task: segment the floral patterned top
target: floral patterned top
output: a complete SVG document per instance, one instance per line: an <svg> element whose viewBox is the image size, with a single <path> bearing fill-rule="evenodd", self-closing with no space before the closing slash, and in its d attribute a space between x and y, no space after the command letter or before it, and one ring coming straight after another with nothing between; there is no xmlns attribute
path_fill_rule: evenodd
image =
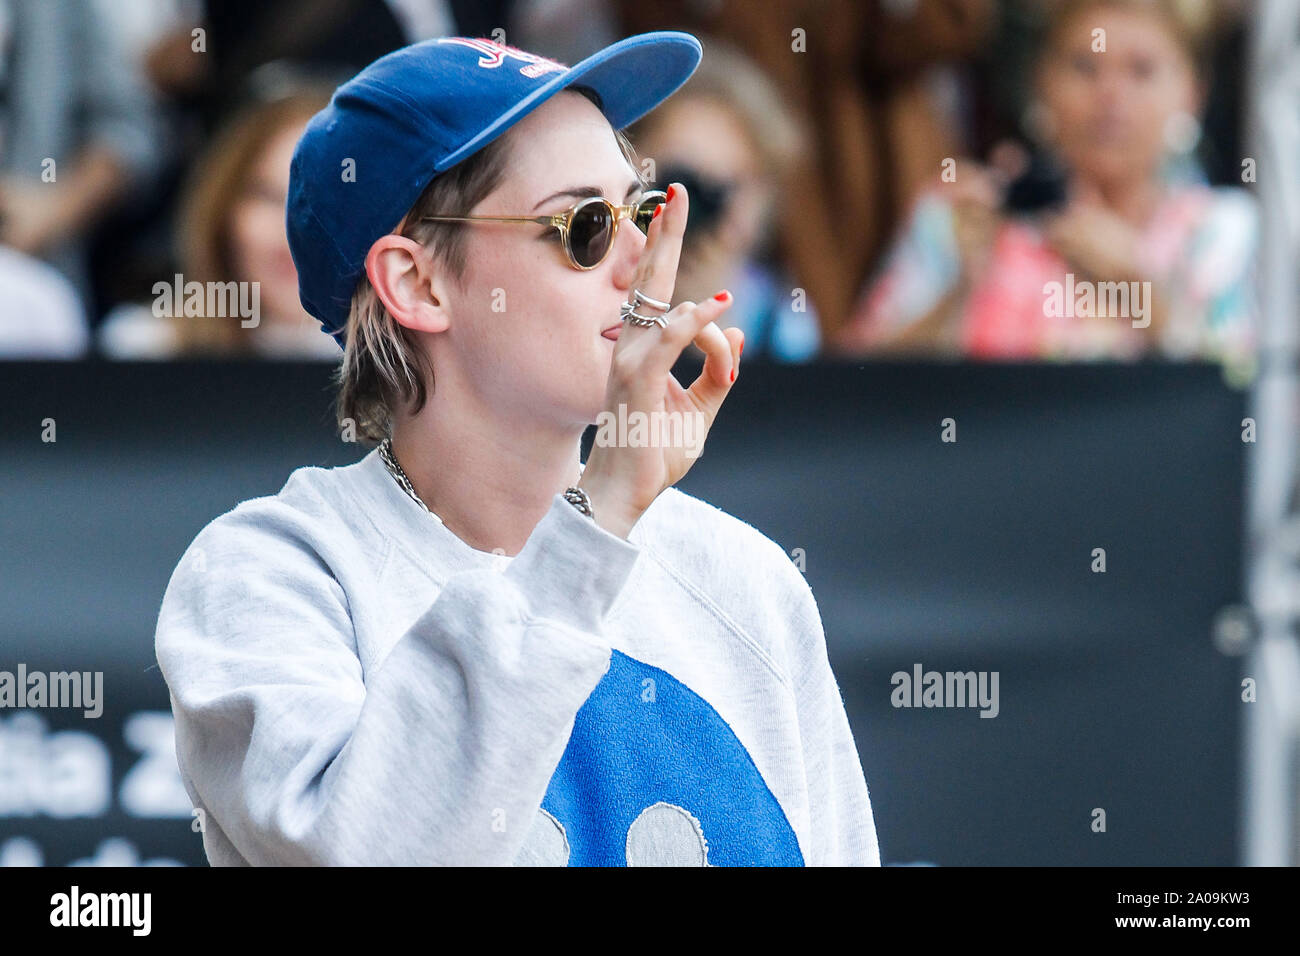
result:
<svg viewBox="0 0 1300 956"><path fill-rule="evenodd" d="M1094 282L1073 274L1065 259L1046 241L1041 222L1033 216L1005 220L996 231L988 266L957 303L962 351L969 358L989 360L1070 360L1134 358L1146 352L1168 358L1248 362L1255 348L1255 301L1253 278L1258 232L1257 211L1253 196L1241 188L1173 185L1140 236L1138 273L1149 277L1167 304L1167 320L1156 338L1147 331L1151 288L1145 283ZM865 289L841 342L866 349L931 313L952 292L960 279L961 265L952 204L938 192L924 194L872 282Z"/></svg>

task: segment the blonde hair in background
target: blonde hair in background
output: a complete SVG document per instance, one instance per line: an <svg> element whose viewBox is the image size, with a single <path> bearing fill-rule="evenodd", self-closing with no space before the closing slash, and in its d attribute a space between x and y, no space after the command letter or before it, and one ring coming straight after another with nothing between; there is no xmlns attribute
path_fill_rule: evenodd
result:
<svg viewBox="0 0 1300 956"><path fill-rule="evenodd" d="M252 170L263 150L280 131L291 124L304 124L328 103L333 90L309 85L270 101L245 107L221 128L190 174L182 191L176 228L180 265L185 282L237 281L232 250L231 222L233 210L244 194ZM172 316L182 354L210 354L230 356L253 356L250 333L237 318L186 315Z"/></svg>
<svg viewBox="0 0 1300 956"><path fill-rule="evenodd" d="M751 58L730 42L713 37L700 37L707 51L695 72L664 106L670 108L690 97L706 97L720 102L740 118L760 159L760 165L777 178L786 175L797 162L812 134L806 123L791 110L779 89ZM666 115L666 110L653 112L631 129L638 137Z"/></svg>
<svg viewBox="0 0 1300 956"><path fill-rule="evenodd" d="M1153 14L1161 20L1170 34L1187 55L1198 75L1205 74L1210 54L1210 47L1215 31L1230 14L1229 10L1211 0L1050 0L1042 49L1044 53L1055 49L1063 30L1091 11L1106 9L1123 10Z"/></svg>
<svg viewBox="0 0 1300 956"><path fill-rule="evenodd" d="M335 371L336 419L341 434L350 431L361 444L375 446L391 435L395 413L402 408L418 414L434 385L433 370L416 334L391 318L364 271L356 287L346 322L343 361ZM434 177L394 231L431 249L435 260L447 268L457 286L462 289L467 263L466 230L468 223L419 221L422 216L465 215L496 189L506 177L514 131L513 127L461 162ZM629 165L640 176L640 162L631 143L620 130L613 133ZM600 108L600 97L590 88L575 86L567 88L585 96ZM557 258L557 268L569 268Z"/></svg>

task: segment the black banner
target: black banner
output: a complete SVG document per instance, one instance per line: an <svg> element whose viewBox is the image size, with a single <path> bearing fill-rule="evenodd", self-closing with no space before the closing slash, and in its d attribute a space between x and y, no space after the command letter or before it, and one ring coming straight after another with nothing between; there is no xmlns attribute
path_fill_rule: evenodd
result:
<svg viewBox="0 0 1300 956"><path fill-rule="evenodd" d="M894 865L1227 866L1240 862L1239 749L1248 675L1213 642L1215 616L1240 600L1244 398L1208 366L986 366L865 364L771 367L750 363L682 488L748 522L781 544L811 584L871 793L884 862ZM201 835L174 764L168 694L153 657L153 630L162 593L183 550L205 523L247 498L276 493L296 466L350 464L365 450L338 440L332 427L328 368L313 364L127 363L7 363L0 368L0 533L0 672L100 675L103 709L0 706L0 864L204 864ZM1231 880L1114 879L1105 886L1158 886L1160 891L1239 886ZM1080 907L1097 919L1113 910L1102 893Z"/></svg>

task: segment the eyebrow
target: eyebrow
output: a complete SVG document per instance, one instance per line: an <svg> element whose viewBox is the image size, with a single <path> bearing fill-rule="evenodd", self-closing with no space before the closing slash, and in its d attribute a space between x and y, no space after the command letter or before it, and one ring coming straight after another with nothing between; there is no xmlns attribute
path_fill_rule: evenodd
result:
<svg viewBox="0 0 1300 956"><path fill-rule="evenodd" d="M598 197L603 195L602 189L592 186L578 186L556 192L537 203L533 208L533 212L555 199L567 196L578 198ZM628 199L639 190L645 189L646 183L640 179L636 179L629 186L624 198Z"/></svg>

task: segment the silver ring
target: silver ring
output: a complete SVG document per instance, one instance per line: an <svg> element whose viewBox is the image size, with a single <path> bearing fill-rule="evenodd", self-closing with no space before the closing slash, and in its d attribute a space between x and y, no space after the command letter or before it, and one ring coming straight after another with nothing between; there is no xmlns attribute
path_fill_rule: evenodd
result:
<svg viewBox="0 0 1300 956"><path fill-rule="evenodd" d="M638 289L634 289L633 294L635 300L635 306L647 305L653 308L666 312L671 309L671 304L647 296Z"/></svg>
<svg viewBox="0 0 1300 956"><path fill-rule="evenodd" d="M653 316L643 315L635 311L635 306L625 302L620 309L621 315L624 321L639 327L649 327L658 326L665 329L668 324L662 314Z"/></svg>

